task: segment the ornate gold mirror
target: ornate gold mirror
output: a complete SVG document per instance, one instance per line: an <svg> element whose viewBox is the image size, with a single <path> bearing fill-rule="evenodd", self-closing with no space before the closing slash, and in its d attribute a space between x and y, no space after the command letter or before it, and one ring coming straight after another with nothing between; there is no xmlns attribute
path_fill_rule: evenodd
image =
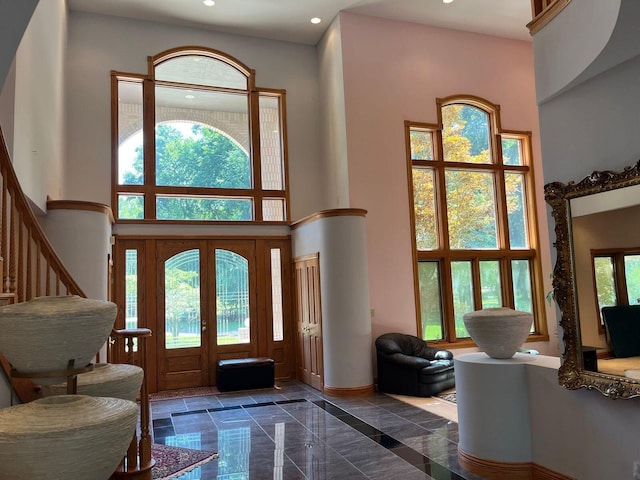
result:
<svg viewBox="0 0 640 480"><path fill-rule="evenodd" d="M631 167L627 167L621 172L597 171L578 182L563 183L555 182L545 185L545 200L550 205L555 223L557 257L553 275L553 298L561 312L560 326L564 345L559 373L559 383L569 389L594 389L611 398L628 398L640 396L640 357L616 358L612 348L610 336L601 319L602 288L595 275L598 270L596 258L623 252L640 255L640 162ZM623 269L611 264L611 274L615 281L625 283ZM624 292L623 299L617 299L619 304L639 304L640 298L631 298ZM632 287L640 289L640 277ZM640 338L636 338L638 345L640 350Z"/></svg>

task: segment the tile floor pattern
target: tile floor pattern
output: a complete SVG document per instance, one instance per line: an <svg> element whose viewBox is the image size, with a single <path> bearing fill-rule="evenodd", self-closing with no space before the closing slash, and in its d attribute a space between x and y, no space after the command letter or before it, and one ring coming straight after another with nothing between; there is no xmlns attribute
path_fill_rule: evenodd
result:
<svg viewBox="0 0 640 480"><path fill-rule="evenodd" d="M151 403L154 442L170 445L218 452L220 457L182 476L179 480L285 480L304 479L323 480L390 479L483 480L478 476L467 472L459 464L457 458L458 424L452 421L384 394L377 394L356 398L340 398L325 396L318 391L296 381L277 382L279 388L225 393L209 396L160 400Z"/></svg>

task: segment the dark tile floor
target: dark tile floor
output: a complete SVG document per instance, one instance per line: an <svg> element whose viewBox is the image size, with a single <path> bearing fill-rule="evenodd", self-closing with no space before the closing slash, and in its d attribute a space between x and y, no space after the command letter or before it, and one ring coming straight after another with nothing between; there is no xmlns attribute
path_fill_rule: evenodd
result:
<svg viewBox="0 0 640 480"><path fill-rule="evenodd" d="M218 458L182 476L179 480L250 480L267 479L274 480L305 479L322 480L389 479L483 480L464 470L459 464L457 458L458 424L383 394L378 394L357 398L341 398L329 397L297 381L279 382L276 389L233 392L206 396L152 401L151 405L154 441L170 445L218 452Z"/></svg>

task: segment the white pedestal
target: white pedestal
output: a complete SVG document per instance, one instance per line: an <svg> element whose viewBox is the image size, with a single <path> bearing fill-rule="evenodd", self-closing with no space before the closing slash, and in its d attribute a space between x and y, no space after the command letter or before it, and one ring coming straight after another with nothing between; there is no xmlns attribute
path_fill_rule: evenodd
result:
<svg viewBox="0 0 640 480"><path fill-rule="evenodd" d="M536 361L535 355L517 353L510 359L500 360L491 358L484 352L459 355L454 357L459 426L459 447L462 451L475 457L499 462L516 463L532 461L528 391L526 365Z"/></svg>

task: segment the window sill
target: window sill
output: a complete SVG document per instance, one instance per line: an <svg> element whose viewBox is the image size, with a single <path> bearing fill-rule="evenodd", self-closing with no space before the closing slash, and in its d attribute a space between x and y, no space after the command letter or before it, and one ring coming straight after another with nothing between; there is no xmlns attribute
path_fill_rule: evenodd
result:
<svg viewBox="0 0 640 480"><path fill-rule="evenodd" d="M429 346L447 349L452 350L457 349L468 348L472 348L477 347L476 343L470 338L454 342L438 341L440 342L432 341L427 342ZM549 340L549 336L545 334L539 334L537 333L529 335L525 343L544 342Z"/></svg>

